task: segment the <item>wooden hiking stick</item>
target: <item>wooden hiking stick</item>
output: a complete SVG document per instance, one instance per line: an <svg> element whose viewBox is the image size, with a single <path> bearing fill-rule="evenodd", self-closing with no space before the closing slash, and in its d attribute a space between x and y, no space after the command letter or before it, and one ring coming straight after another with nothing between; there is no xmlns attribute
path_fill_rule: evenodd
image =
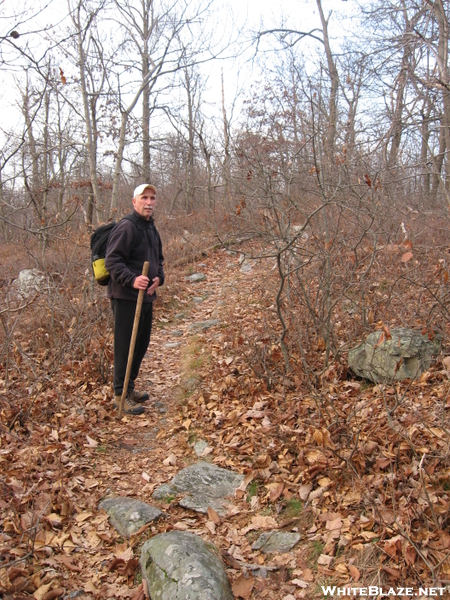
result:
<svg viewBox="0 0 450 600"><path fill-rule="evenodd" d="M129 349L128 359L122 395L120 400L118 416L119 421L122 417L123 407L128 388L131 370L138 330L140 317L141 313L145 290L139 289L135 315ZM142 275L147 276L149 268L149 262L145 261L143 265Z"/></svg>

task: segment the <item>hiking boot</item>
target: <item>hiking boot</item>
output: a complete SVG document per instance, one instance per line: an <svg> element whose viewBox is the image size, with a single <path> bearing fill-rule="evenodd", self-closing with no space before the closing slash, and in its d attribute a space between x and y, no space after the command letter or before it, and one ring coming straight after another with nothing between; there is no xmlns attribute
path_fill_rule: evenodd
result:
<svg viewBox="0 0 450 600"><path fill-rule="evenodd" d="M129 392L124 400L123 411L124 414L139 415L145 412L143 407L136 404L134 400L131 398ZM115 408L119 408L121 397L121 395L116 395L114 399L114 404Z"/></svg>
<svg viewBox="0 0 450 600"><path fill-rule="evenodd" d="M132 400L136 403L141 403L146 402L149 398L149 394L146 392L139 392L135 390L132 390L128 392L127 396L131 397Z"/></svg>

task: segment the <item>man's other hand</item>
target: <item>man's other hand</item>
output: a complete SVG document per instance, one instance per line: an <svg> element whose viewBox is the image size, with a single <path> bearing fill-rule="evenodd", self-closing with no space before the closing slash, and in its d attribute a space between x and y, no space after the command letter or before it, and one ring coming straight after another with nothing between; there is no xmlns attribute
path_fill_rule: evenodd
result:
<svg viewBox="0 0 450 600"><path fill-rule="evenodd" d="M155 291L158 286L159 286L160 282L159 277L154 277L156 278L153 278L151 286L147 289L147 293L148 295L152 295Z"/></svg>

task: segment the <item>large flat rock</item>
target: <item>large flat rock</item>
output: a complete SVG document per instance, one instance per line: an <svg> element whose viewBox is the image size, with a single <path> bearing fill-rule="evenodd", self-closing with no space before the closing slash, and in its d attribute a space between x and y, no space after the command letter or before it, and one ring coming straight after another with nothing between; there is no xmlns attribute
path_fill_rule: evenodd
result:
<svg viewBox="0 0 450 600"><path fill-rule="evenodd" d="M99 508L104 510L108 513L110 522L123 537L129 537L146 524L159 518L165 514L157 508L135 499L126 497L113 497L104 499L99 505Z"/></svg>
<svg viewBox="0 0 450 600"><path fill-rule="evenodd" d="M244 476L209 463L201 461L182 470L172 479L170 483L159 486L153 493L153 498L160 500L170 496L185 494L179 506L206 514L208 507L213 508L219 515L225 515L227 511L227 503L226 498L233 495L243 480Z"/></svg>
<svg viewBox="0 0 450 600"><path fill-rule="evenodd" d="M141 567L142 577L147 580L151 600L234 600L225 570L216 552L199 537L188 532L172 531L155 536L146 542L142 548L141 555Z"/></svg>

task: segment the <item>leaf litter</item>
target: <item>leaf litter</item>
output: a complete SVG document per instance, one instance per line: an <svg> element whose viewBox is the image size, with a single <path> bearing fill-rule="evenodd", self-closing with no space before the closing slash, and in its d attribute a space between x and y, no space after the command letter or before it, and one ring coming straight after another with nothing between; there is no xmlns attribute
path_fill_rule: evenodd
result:
<svg viewBox="0 0 450 600"><path fill-rule="evenodd" d="M332 367L322 378L323 405L303 383L303 373L294 370L289 381L265 379L255 366L260 348L274 371L280 363L280 353L266 332L277 327L268 311L269 296L261 285L266 267L262 261L249 276L230 266L231 256L219 251L206 259L203 303L190 304L191 287L184 281L185 272L174 272L157 308L161 323L155 329L142 370L142 383L151 378L151 395L168 407L166 414L149 407L141 418L125 417L119 424L112 409L110 387L100 384L88 361L72 364L61 379L31 390L20 373L13 374L14 392L0 379L0 395L10 401L2 403L0 461L1 482L0 585L5 597L51 600L78 591L86 598L146 598L145 588L138 580L139 547L151 535L174 529L191 531L214 543L221 553L236 598L321 598L320 584L406 586L446 585L450 578L449 494L449 436L446 424L449 385L448 360L433 367L420 380L387 386L342 380ZM153 489L196 460L193 445L198 438L208 443L204 459L246 475L233 501L234 508L223 519L211 508L205 516L181 509L174 497L158 504L169 517L146 527L126 541L120 537L97 506L105 495L126 495L151 503ZM289 553L267 556L250 548L261 532L272 530L301 532L301 542ZM173 328L183 333L181 348L164 348L164 340ZM180 321L170 300L175 288L179 301L191 311ZM27 418L14 420L18 399L31 407ZM194 333L188 326L217 318L220 324ZM324 419L323 412L333 413L334 419Z"/></svg>

